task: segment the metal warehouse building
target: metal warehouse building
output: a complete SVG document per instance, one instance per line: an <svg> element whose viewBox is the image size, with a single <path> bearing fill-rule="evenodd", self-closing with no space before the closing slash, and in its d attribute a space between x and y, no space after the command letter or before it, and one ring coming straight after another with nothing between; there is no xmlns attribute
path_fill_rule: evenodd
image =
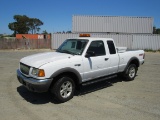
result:
<svg viewBox="0 0 160 120"><path fill-rule="evenodd" d="M151 17L137 17L119 16L92 16L78 15L74 15L72 18L72 32L75 33L85 32L86 33L122 33L139 34L151 34L153 31L153 18Z"/></svg>

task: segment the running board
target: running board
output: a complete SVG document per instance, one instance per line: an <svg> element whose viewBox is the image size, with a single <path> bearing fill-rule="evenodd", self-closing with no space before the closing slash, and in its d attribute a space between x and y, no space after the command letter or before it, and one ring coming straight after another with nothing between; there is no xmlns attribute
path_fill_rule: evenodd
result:
<svg viewBox="0 0 160 120"><path fill-rule="evenodd" d="M106 76L108 77L103 77L96 79L95 79L82 83L82 86L90 85L91 84L103 81L117 77L117 75L113 74L115 75Z"/></svg>

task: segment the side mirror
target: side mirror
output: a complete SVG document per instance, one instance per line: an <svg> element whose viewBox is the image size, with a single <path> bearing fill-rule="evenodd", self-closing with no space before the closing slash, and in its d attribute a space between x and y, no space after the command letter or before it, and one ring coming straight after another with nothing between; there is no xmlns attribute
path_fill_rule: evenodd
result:
<svg viewBox="0 0 160 120"><path fill-rule="evenodd" d="M95 56L95 52L93 51L87 51L86 55L84 56L87 58L94 56Z"/></svg>

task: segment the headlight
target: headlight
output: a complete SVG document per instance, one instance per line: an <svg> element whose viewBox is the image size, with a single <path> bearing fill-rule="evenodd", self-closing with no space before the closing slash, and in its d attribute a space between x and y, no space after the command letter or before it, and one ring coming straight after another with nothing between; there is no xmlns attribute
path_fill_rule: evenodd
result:
<svg viewBox="0 0 160 120"><path fill-rule="evenodd" d="M39 75L38 74L38 70L39 71L37 68L33 68L31 74L35 76Z"/></svg>
<svg viewBox="0 0 160 120"><path fill-rule="evenodd" d="M43 69L41 69L33 68L31 74L37 77L45 77L45 73Z"/></svg>

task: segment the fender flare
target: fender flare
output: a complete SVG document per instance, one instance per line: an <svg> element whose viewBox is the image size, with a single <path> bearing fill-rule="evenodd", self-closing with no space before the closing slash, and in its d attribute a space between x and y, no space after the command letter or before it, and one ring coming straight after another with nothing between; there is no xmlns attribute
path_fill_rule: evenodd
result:
<svg viewBox="0 0 160 120"><path fill-rule="evenodd" d="M124 72L125 72L132 61L136 60L138 63L137 69L139 67L140 63L138 58L137 57L134 57L130 58L130 59L127 64L124 70Z"/></svg>
<svg viewBox="0 0 160 120"><path fill-rule="evenodd" d="M75 69L68 67L66 68L64 68L60 69L52 74L50 77L51 78L53 78L61 74L66 72L70 72L75 74L77 76L78 80L75 81L79 83L77 84L81 84L82 82L82 78L79 72Z"/></svg>

